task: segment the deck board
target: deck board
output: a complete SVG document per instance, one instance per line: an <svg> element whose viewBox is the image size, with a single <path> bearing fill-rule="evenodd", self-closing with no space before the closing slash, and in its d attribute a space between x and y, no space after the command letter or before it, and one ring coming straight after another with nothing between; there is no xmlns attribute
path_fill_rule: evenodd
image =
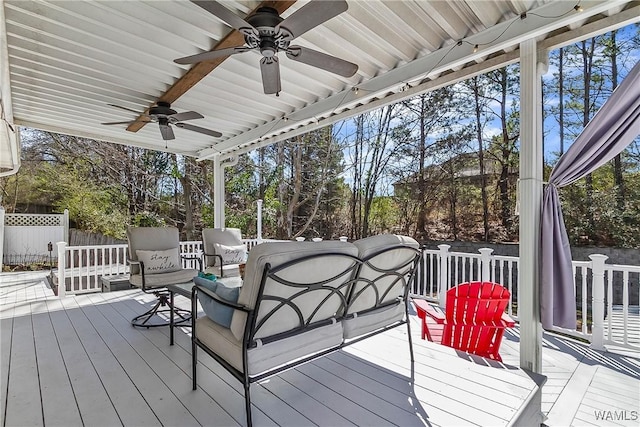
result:
<svg viewBox="0 0 640 427"><path fill-rule="evenodd" d="M6 310L0 313L0 409L2 417L5 418L6 401L6 397L8 394L8 387L10 360L12 348L13 312L13 305L7 305Z"/></svg>
<svg viewBox="0 0 640 427"><path fill-rule="evenodd" d="M94 325L94 320L85 312L76 309L69 312L70 319L80 339L85 342L95 368L96 372L109 396L116 412L124 425L149 426L157 425L159 421L127 374L118 360L114 356L109 347L100 336Z"/></svg>
<svg viewBox="0 0 640 427"><path fill-rule="evenodd" d="M13 319L13 337L11 349L11 363L8 381L7 402L5 417L5 424L18 426L25 425L36 426L43 425L43 418L40 394L40 384L38 378L37 364L33 334L31 316L21 316Z"/></svg>
<svg viewBox="0 0 640 427"><path fill-rule="evenodd" d="M91 304L82 306L81 311L90 317L93 326L98 334L109 348L124 370L144 398L148 406L155 414L161 424L168 425L195 426L199 424L182 402L176 396L169 386L177 382L184 386L188 381L175 373L172 369L172 364L155 346L151 345L141 332L135 329L108 304ZM157 374L161 373L168 377L165 381Z"/></svg>
<svg viewBox="0 0 640 427"><path fill-rule="evenodd" d="M100 304L99 293L95 296L86 296L95 304L95 308L119 331L122 338L137 354L140 359L146 363L153 373L172 395L168 400L165 396L159 404L168 406L167 411L174 415L177 406L179 412L182 408L177 404L180 403L197 424L202 424L211 419L217 419L222 425L228 425L234 422L231 417L208 396L201 393L191 393L191 378L180 366L176 365L170 355L158 350L169 342L163 334L163 343L153 341L150 337L159 331L157 329L135 328L130 325L129 319L140 313L129 309L125 301L115 304ZM161 420L164 424L175 425L170 416ZM178 420L182 420L184 415L177 412ZM85 306L84 311L90 310L90 306ZM158 387L153 384L145 385L151 387ZM113 356L120 360L117 354Z"/></svg>
<svg viewBox="0 0 640 427"><path fill-rule="evenodd" d="M198 352L198 391L191 391L191 345L189 328L176 329L176 345L168 346L168 328L142 329L130 327L129 319L149 308L155 298L135 290L79 295L58 299L42 281L43 274L0 275L1 372L3 426L42 425L124 425L128 426L169 425L245 425L243 386L202 350ZM505 363L488 361L419 339L419 324L413 317L411 327L416 359L412 376L406 328L398 328L251 385L254 424L259 426L364 425L435 426L442 425L507 425L533 394L532 380L519 369L519 329L506 332L501 352ZM637 411L640 407L640 357L631 350L616 354L593 351L583 344L546 333L543 342L543 374L550 376L542 394L542 408L551 414L566 409L565 400L577 400L565 425L638 425L625 420L596 420L596 410ZM569 399L574 380L585 369L596 369L582 396ZM188 309L190 301L178 296L177 303ZM559 425L552 417L546 424Z"/></svg>
<svg viewBox="0 0 640 427"><path fill-rule="evenodd" d="M434 411L438 411L438 415L433 417L437 420L444 420L441 424L450 425L470 424L483 426L494 425L504 425L514 415L514 411L504 405L500 405L497 411L491 411L496 409L490 399L480 393L476 393L476 388L459 387L455 384L438 382L421 373L426 366L430 372L434 368L428 363L432 360L425 359L421 368L417 368L415 374L415 384L410 393L415 395L416 399L422 402L429 402L429 408L425 411L429 414ZM346 348L346 352L366 358L367 362L375 365L374 370L380 367L385 370L401 373L406 379L411 379L411 370L407 361L404 366L399 363L403 358L408 361L408 347L400 348L392 345L386 347L384 352L380 352L380 343L375 347L375 337L364 341L356 348ZM472 400L467 400L471 394ZM376 351L380 354L371 354ZM460 377L465 375L461 372ZM405 353L401 355L397 353Z"/></svg>
<svg viewBox="0 0 640 427"><path fill-rule="evenodd" d="M73 308L72 310L55 310L49 312L58 343L61 351L76 398L78 409L85 425L101 425L106 426L123 425L113 405L110 397L87 351L91 343L96 340L95 334L89 342L84 341L77 333L70 318L75 315Z"/></svg>
<svg viewBox="0 0 640 427"><path fill-rule="evenodd" d="M43 415L48 424L52 425L67 426L81 425L82 421L76 400L63 357L57 342L50 316L47 311L32 315L33 335L37 360L41 394Z"/></svg>

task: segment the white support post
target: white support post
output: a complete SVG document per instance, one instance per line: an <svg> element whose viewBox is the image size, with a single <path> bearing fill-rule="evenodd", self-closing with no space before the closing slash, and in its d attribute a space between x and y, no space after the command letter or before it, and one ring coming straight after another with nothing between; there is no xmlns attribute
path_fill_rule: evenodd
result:
<svg viewBox="0 0 640 427"><path fill-rule="evenodd" d="M64 237L66 243L69 244L69 210L65 209L63 213L63 224L62 224L64 228Z"/></svg>
<svg viewBox="0 0 640 427"><path fill-rule="evenodd" d="M0 206L0 271L1 273L4 263L3 265L4 237L4 227L5 211L4 207Z"/></svg>
<svg viewBox="0 0 640 427"><path fill-rule="evenodd" d="M448 289L449 277L449 250L451 246L446 244L437 245L440 251L439 256L439 279L438 294L439 304L442 308L446 306L446 293Z"/></svg>
<svg viewBox="0 0 640 427"><path fill-rule="evenodd" d="M258 243L262 243L262 210L263 200L258 198L257 203L257 237Z"/></svg>
<svg viewBox="0 0 640 427"><path fill-rule="evenodd" d="M491 281L491 256L494 250L490 248L482 248L478 250L481 254L481 274L480 281L482 282Z"/></svg>
<svg viewBox="0 0 640 427"><path fill-rule="evenodd" d="M67 243L63 241L61 242L57 242L58 252L58 297L65 297L66 291L66 280L65 276L66 256L66 249Z"/></svg>
<svg viewBox="0 0 640 427"><path fill-rule="evenodd" d="M588 257L592 260L592 274L593 278L592 285L592 315L593 319L591 348L598 350L605 350L604 343L604 307L605 301L604 282L605 262L609 257L599 254L595 254Z"/></svg>
<svg viewBox="0 0 640 427"><path fill-rule="evenodd" d="M543 164L542 153L541 106L541 80L538 66L537 43L533 38L520 43L520 205L519 244L520 258L518 300L518 315L520 322L520 368L541 374L542 330L540 319L539 289L540 285L540 246Z"/></svg>
<svg viewBox="0 0 640 427"><path fill-rule="evenodd" d="M216 153L213 157L214 185L214 228L221 228L225 226L225 215L224 211L225 203L225 187L224 183L225 179L225 175L224 168L221 163L220 153Z"/></svg>

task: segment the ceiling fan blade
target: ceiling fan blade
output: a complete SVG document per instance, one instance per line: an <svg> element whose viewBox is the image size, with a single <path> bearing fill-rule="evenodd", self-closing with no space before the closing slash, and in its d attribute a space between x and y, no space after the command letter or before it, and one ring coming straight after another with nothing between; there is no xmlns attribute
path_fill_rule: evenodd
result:
<svg viewBox="0 0 640 427"><path fill-rule="evenodd" d="M130 124L140 122L142 121L123 121L121 122L111 122L101 123L101 125L117 125Z"/></svg>
<svg viewBox="0 0 640 427"><path fill-rule="evenodd" d="M160 131L164 140L171 140L175 139L175 136L173 131L169 125L165 125L159 124Z"/></svg>
<svg viewBox="0 0 640 427"><path fill-rule="evenodd" d="M263 57L260 62L260 66L261 70L264 93L267 94L278 94L281 90L280 70L278 60L276 56L269 58Z"/></svg>
<svg viewBox="0 0 640 427"><path fill-rule="evenodd" d="M175 63L182 64L191 64L214 59L221 57L228 56L233 54L242 53L251 50L251 48L243 46L235 47L209 51L185 57L179 58L174 60Z"/></svg>
<svg viewBox="0 0 640 427"><path fill-rule="evenodd" d="M300 46L291 46L286 51L287 57L295 61L301 62L345 77L352 77L358 70L358 65L342 59L311 49Z"/></svg>
<svg viewBox="0 0 640 427"><path fill-rule="evenodd" d="M259 32L250 24L232 12L217 1L205 0L190 0L195 4L217 17L235 29L246 35L251 35L258 39Z"/></svg>
<svg viewBox="0 0 640 427"><path fill-rule="evenodd" d="M183 123L176 123L175 126L192 131L208 135L215 137L221 137L222 133L212 130L189 124Z"/></svg>
<svg viewBox="0 0 640 427"><path fill-rule="evenodd" d="M344 12L348 9L347 1L342 0L337 0L333 1L311 1L288 17L279 24L279 27L284 28L292 34L292 38L296 38L315 27Z"/></svg>
<svg viewBox="0 0 640 427"><path fill-rule="evenodd" d="M117 108L122 109L127 111L132 112L139 115L141 114L140 112L129 108L113 104L106 104L108 105Z"/></svg>
<svg viewBox="0 0 640 427"><path fill-rule="evenodd" d="M201 119L205 117L204 116L194 111L188 111L186 112L178 113L168 116L171 121L174 122L178 122L197 119Z"/></svg>

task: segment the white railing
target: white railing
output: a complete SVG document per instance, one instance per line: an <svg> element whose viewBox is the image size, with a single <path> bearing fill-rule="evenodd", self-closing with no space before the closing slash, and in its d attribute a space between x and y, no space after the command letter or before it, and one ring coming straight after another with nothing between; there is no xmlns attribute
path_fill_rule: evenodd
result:
<svg viewBox="0 0 640 427"><path fill-rule="evenodd" d="M108 276L129 275L129 267L127 263L127 244L84 246L69 246L64 242L58 242L58 265L57 272L58 294L61 298L67 294L76 294L102 291L101 277ZM201 241L181 241L180 246L181 255L192 257L200 257L203 249ZM259 243L274 240L268 239L243 239L248 251ZM183 260L183 268L199 268L198 260Z"/></svg>
<svg viewBox="0 0 640 427"><path fill-rule="evenodd" d="M640 349L640 298L636 292L640 279L640 266L606 264L607 257L603 255L590 255L591 261L573 261L574 280L578 314L575 330L553 328L557 331L590 341L593 347L602 349L606 343ZM440 245L438 250L423 249L423 255L411 292L413 296L429 299L444 306L446 290L462 282L482 280L496 281L509 289L512 296L507 311L514 319L518 319L517 301L519 257L493 255L493 249L480 249L478 254L449 251L450 245ZM58 245L58 283L67 285L58 287L59 297L69 293L75 294L101 291L101 277L128 274L127 244L90 246L68 246L61 241ZM179 245L182 255L199 256L202 252L202 241L184 241ZM275 240L265 239L242 239L248 250L263 242ZM199 268L198 261L186 261L183 268Z"/></svg>
<svg viewBox="0 0 640 427"><path fill-rule="evenodd" d="M591 261L573 261L573 267L578 317L575 330L554 327L552 330L587 340L597 349L604 349L605 344L617 345L640 350L640 297L637 293L637 288L640 281L640 266L618 265L606 264L606 255L590 255ZM493 250L486 248L480 249L478 254L450 252L450 245L438 245L439 250L423 249L423 256L413 285L412 296L424 298L445 306L446 290L460 283L471 281L492 281L500 283L510 291L511 297L507 310L508 315L518 320L517 302L519 257L492 255ZM636 288L635 295L631 295L632 286Z"/></svg>
<svg viewBox="0 0 640 427"><path fill-rule="evenodd" d="M84 246L67 246L66 242L58 242L58 264L57 273L58 295L62 297L67 293L76 294L101 291L101 277L128 274L127 255L127 244Z"/></svg>

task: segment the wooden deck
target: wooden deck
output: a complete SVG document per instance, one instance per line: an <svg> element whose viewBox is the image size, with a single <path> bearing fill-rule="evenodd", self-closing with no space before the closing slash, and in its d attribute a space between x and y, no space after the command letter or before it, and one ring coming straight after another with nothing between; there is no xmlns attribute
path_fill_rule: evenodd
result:
<svg viewBox="0 0 640 427"><path fill-rule="evenodd" d="M1 417L3 426L58 425L120 425L131 426L244 425L244 405L241 385L202 351L199 355L199 391L191 391L189 330L176 333L177 345L169 346L167 328L132 329L128 320L146 309L154 299L136 290L80 295L57 299L46 285L43 273L12 273L0 275L0 307ZM329 426L430 425L527 425L536 404L536 384L518 367L518 329L509 332L501 350L505 364L491 363L420 339L418 323L412 325L416 362L411 370L405 327L390 331L251 386L255 425L318 425ZM636 353L601 353L590 350L587 345L545 334L542 371L549 378L542 390L542 410L549 415L548 425L637 425L640 406L640 356Z"/></svg>

